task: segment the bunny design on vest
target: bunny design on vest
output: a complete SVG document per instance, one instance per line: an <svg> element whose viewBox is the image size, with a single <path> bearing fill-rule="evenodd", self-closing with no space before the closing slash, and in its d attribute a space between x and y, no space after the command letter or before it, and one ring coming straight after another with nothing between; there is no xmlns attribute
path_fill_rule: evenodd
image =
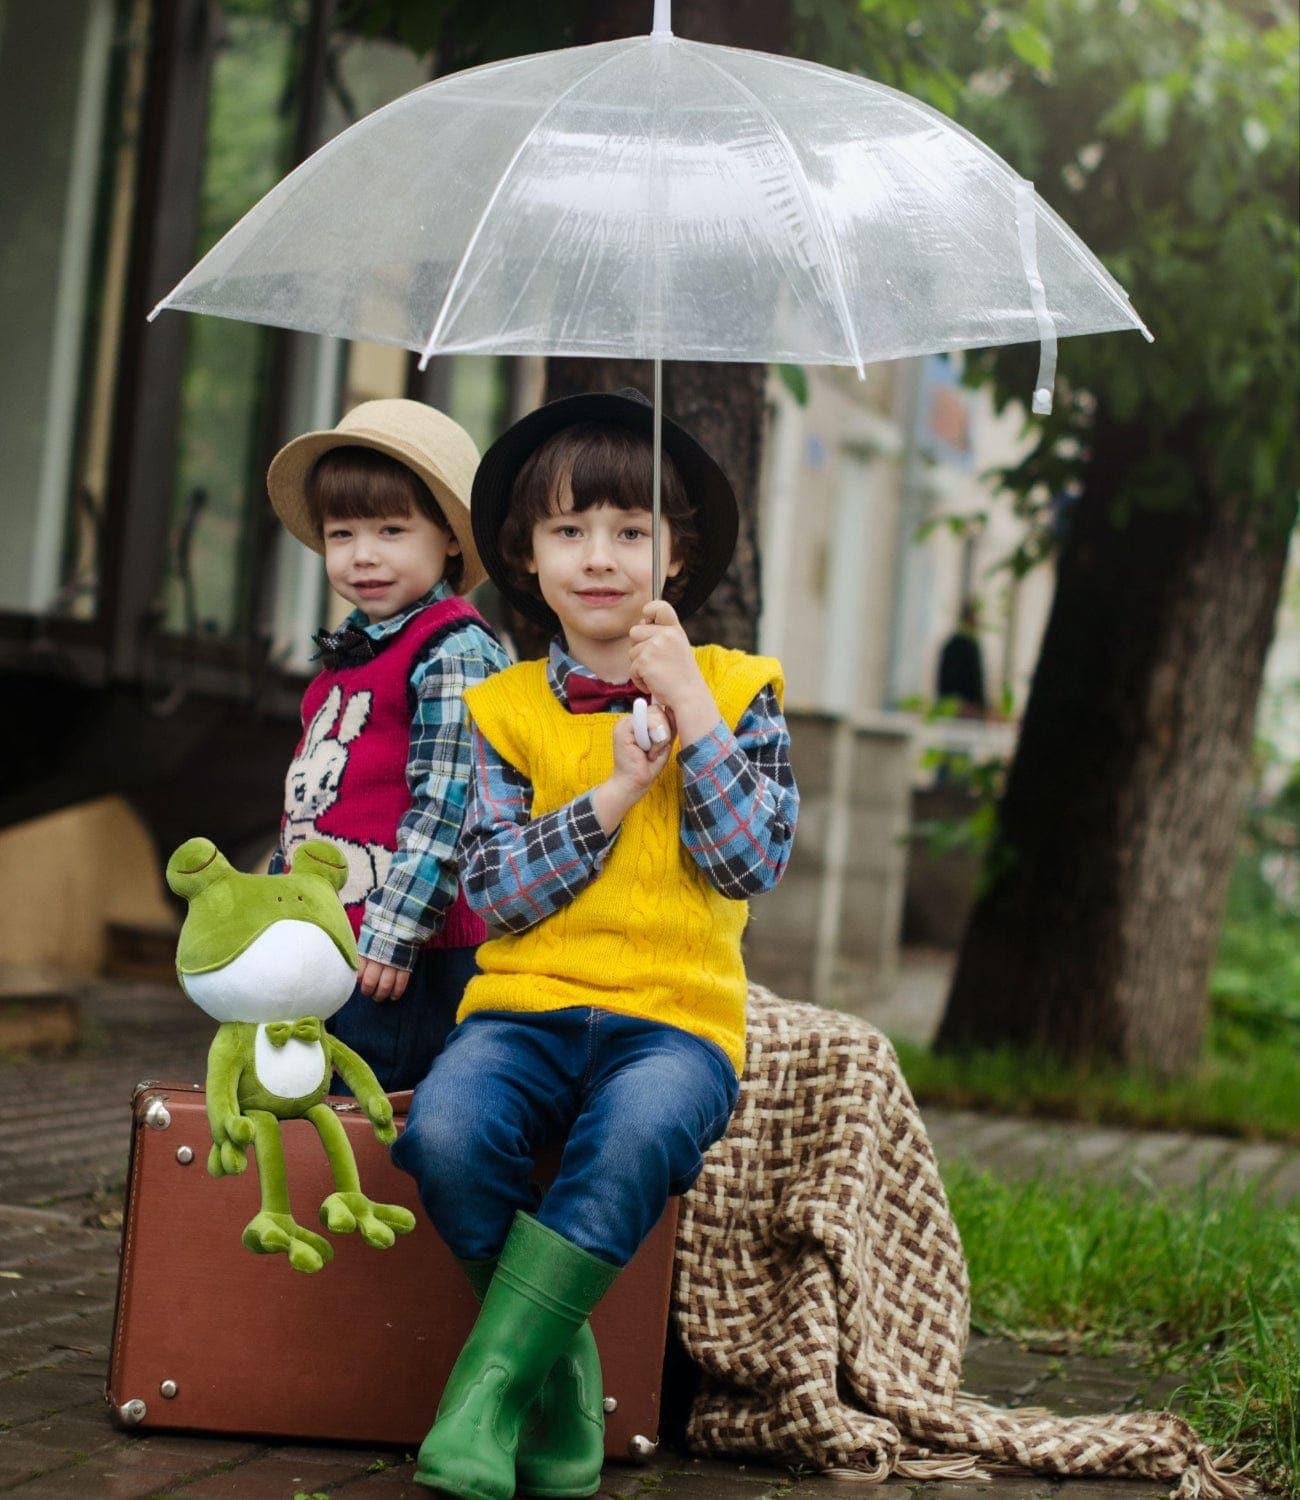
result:
<svg viewBox="0 0 1300 1500"><path fill-rule="evenodd" d="M280 848L291 862L294 849L309 839L326 839L338 849L347 867L347 878L340 895L356 936L360 934L369 895L388 881L403 819L413 805L408 770L412 715L412 672L416 662L434 650L439 639L466 621L482 618L462 598L449 598L419 610L374 656L351 665L324 668L309 684L302 701L302 735L287 774ZM484 940L487 929L458 893L427 946L472 948Z"/></svg>
<svg viewBox="0 0 1300 1500"><path fill-rule="evenodd" d="M286 796L282 847L290 857L294 848L307 840L325 837L339 849L347 865L347 880L339 896L347 908L363 903L369 892L385 882L393 852L382 843L353 841L335 832L326 833L322 819L337 802L352 747L366 727L372 711L373 694L366 690L356 691L344 702L342 686L334 684L311 719L286 775Z"/></svg>

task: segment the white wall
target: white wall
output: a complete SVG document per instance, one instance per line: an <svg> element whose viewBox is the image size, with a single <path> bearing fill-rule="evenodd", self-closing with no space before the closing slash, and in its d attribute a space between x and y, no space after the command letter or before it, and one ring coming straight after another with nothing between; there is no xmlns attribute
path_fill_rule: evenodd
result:
<svg viewBox="0 0 1300 1500"><path fill-rule="evenodd" d="M1293 532L1288 570L1278 615L1275 637L1267 660L1259 713L1258 732L1273 745L1277 759L1269 777L1272 783L1280 783L1300 765L1300 542Z"/></svg>
<svg viewBox="0 0 1300 1500"><path fill-rule="evenodd" d="M948 427L957 433L956 445L930 444L939 461L931 461L914 437L941 427L928 405L935 386L923 379L922 361L871 366L864 384L845 371L809 368L809 402L800 408L775 375L769 386L769 425L761 498L764 611L761 626L762 649L783 659L789 704L797 709L845 714L861 722L888 717L910 699L933 699L941 646L956 625L966 586L983 605L981 637L989 702L996 706L1006 681L1017 709L1024 705L1055 585L1050 564L1016 582L999 564L1012 551L1024 528L984 476L989 469L1014 462L1027 447L1022 413L1012 407L997 415L988 395L944 384ZM939 522L959 516L970 522L964 539Z"/></svg>

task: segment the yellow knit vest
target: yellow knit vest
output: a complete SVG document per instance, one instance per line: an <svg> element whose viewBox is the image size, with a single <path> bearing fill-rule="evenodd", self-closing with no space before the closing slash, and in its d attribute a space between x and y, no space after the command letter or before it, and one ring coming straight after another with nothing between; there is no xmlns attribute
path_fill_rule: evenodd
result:
<svg viewBox="0 0 1300 1500"><path fill-rule="evenodd" d="M592 1007L673 1025L719 1045L740 1075L743 1066L746 983L740 948L748 904L724 897L712 886L681 842L683 793L675 748L665 769L624 820L601 872L574 900L523 933L491 939L477 950L481 973L469 981L456 1020L480 1010L543 1012L573 1006ZM465 692L471 719L502 758L528 777L533 787L532 817L557 810L613 774L612 714L571 715L550 689L544 660L508 668ZM779 662L715 646L696 647L695 658L728 727L733 729L757 692L770 683L780 699L784 684Z"/></svg>

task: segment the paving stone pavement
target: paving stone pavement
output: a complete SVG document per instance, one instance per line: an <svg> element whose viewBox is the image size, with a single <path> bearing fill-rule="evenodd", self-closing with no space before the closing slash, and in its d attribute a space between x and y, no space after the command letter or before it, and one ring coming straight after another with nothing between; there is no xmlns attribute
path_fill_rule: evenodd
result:
<svg viewBox="0 0 1300 1500"><path fill-rule="evenodd" d="M410 1457L399 1452L175 1435L125 1435L110 1424L102 1395L116 1284L120 1198L129 1133L128 1099L141 1077L181 1083L201 1075L211 1024L169 986L99 985L84 994L87 1045L73 1058L0 1063L0 1491L28 1497L229 1497L233 1500L286 1500L323 1495L394 1500L428 1494L411 1481ZM999 1171L1028 1171L1047 1157L1074 1171L1179 1185L1208 1165L1212 1183L1231 1184L1247 1172L1264 1172L1270 1191L1300 1197L1295 1154L1182 1137L999 1120L956 1112L928 1114L940 1160L966 1154ZM1121 1360L1082 1359L976 1337L969 1352L965 1382L971 1391L1011 1405L1035 1404L1066 1412L1158 1404L1169 1391ZM646 1467L610 1466L602 1491L613 1500L638 1500L651 1494L690 1500L781 1500L824 1491L827 1481L779 1468L703 1461L665 1450ZM889 1484L880 1488L893 1497L921 1492L938 1500L967 1500L992 1492L1014 1500L1063 1494L1063 1500L1145 1499L1162 1491L1144 1484L999 1478L966 1484Z"/></svg>
<svg viewBox="0 0 1300 1500"><path fill-rule="evenodd" d="M1144 1131L1120 1127L990 1116L964 1110L927 1108L923 1111L933 1146L940 1163L963 1160L1003 1178L1024 1179L1046 1174L1110 1182L1139 1191L1193 1189L1204 1183L1212 1189L1227 1191L1251 1188L1262 1198L1282 1205L1300 1200L1300 1149L1273 1142L1253 1142L1167 1131Z"/></svg>

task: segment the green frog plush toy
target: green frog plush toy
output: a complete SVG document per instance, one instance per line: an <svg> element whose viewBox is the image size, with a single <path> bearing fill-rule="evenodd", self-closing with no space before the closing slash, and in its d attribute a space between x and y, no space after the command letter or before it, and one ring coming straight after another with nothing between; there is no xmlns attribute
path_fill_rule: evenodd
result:
<svg viewBox="0 0 1300 1500"><path fill-rule="evenodd" d="M213 1141L207 1169L215 1177L244 1172L250 1143L256 1152L262 1207L242 1232L243 1245L257 1253L286 1253L293 1269L313 1273L333 1258L330 1242L296 1223L290 1210L279 1121L306 1118L319 1134L337 1188L320 1206L321 1223L335 1234L357 1230L366 1244L383 1249L414 1228L415 1217L402 1206L374 1203L361 1190L355 1161L342 1124L324 1101L335 1068L347 1082L382 1143L396 1139L391 1103L364 1059L326 1032L323 1022L346 1002L354 988L358 949L338 894L348 875L343 855L328 841L308 841L295 850L292 870L284 876L238 873L207 838L193 838L174 852L165 871L170 888L190 904L177 947L177 971L183 991L220 1026L207 1058L206 1105Z"/></svg>

